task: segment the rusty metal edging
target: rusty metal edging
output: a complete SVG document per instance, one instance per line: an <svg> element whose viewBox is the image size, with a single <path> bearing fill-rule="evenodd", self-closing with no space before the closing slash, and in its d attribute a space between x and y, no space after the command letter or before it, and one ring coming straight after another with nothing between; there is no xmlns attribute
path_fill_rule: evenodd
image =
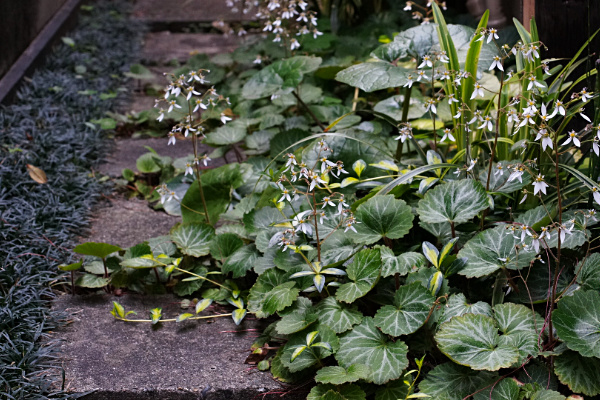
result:
<svg viewBox="0 0 600 400"><path fill-rule="evenodd" d="M9 102L13 97L19 85L24 77L33 70L53 44L60 34L64 34L68 29L74 25L77 10L82 0L67 0L59 10L57 11L5 74L0 80L0 103Z"/></svg>

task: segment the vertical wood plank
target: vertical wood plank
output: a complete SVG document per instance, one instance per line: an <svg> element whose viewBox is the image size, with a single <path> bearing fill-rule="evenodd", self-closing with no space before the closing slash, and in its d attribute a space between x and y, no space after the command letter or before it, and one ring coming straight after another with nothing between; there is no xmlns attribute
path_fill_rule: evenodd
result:
<svg viewBox="0 0 600 400"><path fill-rule="evenodd" d="M523 16L522 23L527 30L529 30L529 21L536 16L536 0L523 0Z"/></svg>

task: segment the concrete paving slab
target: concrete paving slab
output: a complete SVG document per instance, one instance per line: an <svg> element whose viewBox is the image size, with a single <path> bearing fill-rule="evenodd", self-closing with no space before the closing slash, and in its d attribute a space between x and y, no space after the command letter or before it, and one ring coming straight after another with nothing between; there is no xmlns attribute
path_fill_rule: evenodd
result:
<svg viewBox="0 0 600 400"><path fill-rule="evenodd" d="M115 140L115 147L111 155L107 158L106 162L99 167L99 172L112 177L121 177L123 169L128 168L136 171L136 161L138 157L148 152L145 146L151 147L161 156L168 156L174 159L187 156L192 153L191 140L182 138L177 140L176 145L167 145L169 139L165 138L154 138L136 139L128 138ZM211 167L217 167L225 164L225 160L221 158L212 160L210 164ZM201 154L213 152L213 148L201 144L198 149Z"/></svg>
<svg viewBox="0 0 600 400"><path fill-rule="evenodd" d="M65 357L64 364L66 387L71 393L95 392L83 398L87 400L159 400L187 399L222 400L281 399L282 392L290 388L276 381L267 373L262 373L244 363L257 331L265 325L248 317L238 328L228 317L178 323L162 323L156 326L146 323L127 323L115 320L109 313L112 308L112 300L118 301L128 310L139 312L137 318L146 319L151 308L162 307L165 318L175 316L183 312L180 307L180 299L170 296L148 296L129 294L119 297L106 294L85 296L60 295L53 305L56 309L70 313L73 317L72 323L58 332L63 340L61 350ZM307 393L298 393L287 394L284 399L289 400L305 398ZM204 314L209 315L224 311L214 309L212 305Z"/></svg>
<svg viewBox="0 0 600 400"><path fill-rule="evenodd" d="M244 15L241 11L234 13L226 5L225 0L185 0L166 2L163 0L136 0L132 17L149 24L158 23L206 22L210 22L218 20L229 21L248 21L253 19L255 13L251 12Z"/></svg>
<svg viewBox="0 0 600 400"><path fill-rule="evenodd" d="M205 33L174 33L167 31L160 32L151 32L146 34L141 58L148 61L160 64L176 60L182 63L186 62L194 54L204 53L211 55L222 53L231 52L240 44L240 40L237 36Z"/></svg>
<svg viewBox="0 0 600 400"><path fill-rule="evenodd" d="M169 234L170 229L177 223L181 221L180 217L172 216L160 211L156 211L149 207L148 202L137 198L128 200L117 194L107 202L103 203L95 211L91 223L90 235L86 237L85 241L110 243L125 248L133 246L151 238Z"/></svg>

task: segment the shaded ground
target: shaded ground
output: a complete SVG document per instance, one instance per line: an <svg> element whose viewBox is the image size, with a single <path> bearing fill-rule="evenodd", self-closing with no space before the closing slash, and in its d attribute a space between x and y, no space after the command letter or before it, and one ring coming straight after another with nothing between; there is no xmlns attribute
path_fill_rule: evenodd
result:
<svg viewBox="0 0 600 400"><path fill-rule="evenodd" d="M55 301L55 308L73 314L73 322L60 334L64 340L60 350L67 356L64 363L67 390L78 393L96 391L85 398L90 400L171 399L208 399L213 400L262 399L267 392L286 389L279 383L274 381L269 373L264 373L244 363L258 329L262 326L258 321L246 318L238 328L229 317L177 323L164 323L154 326L149 323L127 323L115 320L109 312L112 308L112 300L118 301L128 310L135 310L139 314L130 318L148 318L149 310L156 307L162 307L164 316L171 318L184 311L178 303L182 300L169 296L147 296L130 294L120 297L103 294L82 297L62 296ZM211 307L202 314L210 315L216 311ZM276 395L268 395L263 399L274 399ZM303 398L286 395L286 399Z"/></svg>

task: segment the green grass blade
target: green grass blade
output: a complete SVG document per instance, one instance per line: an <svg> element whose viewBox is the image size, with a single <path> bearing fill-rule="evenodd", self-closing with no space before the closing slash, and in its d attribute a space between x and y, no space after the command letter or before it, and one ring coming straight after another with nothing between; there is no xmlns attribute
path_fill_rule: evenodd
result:
<svg viewBox="0 0 600 400"><path fill-rule="evenodd" d="M397 186L402 184L406 184L412 179L418 175L428 171L444 168L460 168L459 165L444 163L439 164L427 165L419 167L395 179L391 182L385 185L376 195L383 195L388 194L391 190Z"/></svg>

